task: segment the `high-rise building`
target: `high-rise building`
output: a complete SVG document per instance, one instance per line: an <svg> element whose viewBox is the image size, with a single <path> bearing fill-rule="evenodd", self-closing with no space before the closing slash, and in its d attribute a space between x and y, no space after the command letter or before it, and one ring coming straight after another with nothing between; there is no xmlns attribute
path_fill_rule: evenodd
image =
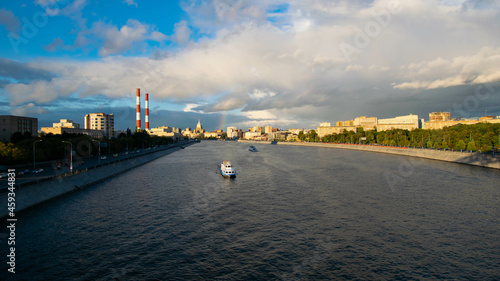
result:
<svg viewBox="0 0 500 281"><path fill-rule="evenodd" d="M13 134L17 132L24 134L27 132L31 134L31 136L37 136L38 132L38 119L36 118L18 116L6 115L0 115L0 140L6 142L10 141Z"/></svg>
<svg viewBox="0 0 500 281"><path fill-rule="evenodd" d="M85 129L97 130L104 131L105 136L109 138L110 138L114 136L114 114L96 113L92 113L85 115L84 121Z"/></svg>
<svg viewBox="0 0 500 281"><path fill-rule="evenodd" d="M198 134L202 134L206 132L205 131L202 126L200 119L198 122L195 130L194 133Z"/></svg>

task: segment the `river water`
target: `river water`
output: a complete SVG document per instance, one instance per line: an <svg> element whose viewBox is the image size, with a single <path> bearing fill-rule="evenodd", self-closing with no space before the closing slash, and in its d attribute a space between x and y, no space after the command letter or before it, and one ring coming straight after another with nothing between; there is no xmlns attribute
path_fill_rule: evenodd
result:
<svg viewBox="0 0 500 281"><path fill-rule="evenodd" d="M442 279L463 280L500 280L500 171L451 163L366 152L323 148L256 144L258 152L249 152L247 143L203 141L154 161L102 183L51 201L18 214L16 234L16 275L8 273L5 265L0 277L4 280L424 280ZM231 160L238 174L235 179L225 179L218 173L221 160ZM2 239L2 257L6 255L6 241Z"/></svg>

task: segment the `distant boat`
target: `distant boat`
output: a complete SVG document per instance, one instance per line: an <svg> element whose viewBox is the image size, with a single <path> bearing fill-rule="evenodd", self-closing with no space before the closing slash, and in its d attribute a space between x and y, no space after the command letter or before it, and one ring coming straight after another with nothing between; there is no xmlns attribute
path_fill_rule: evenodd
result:
<svg viewBox="0 0 500 281"><path fill-rule="evenodd" d="M228 177L232 178L236 176L236 172L232 165L230 161L223 161L221 164L221 169L220 167L221 175L224 177Z"/></svg>
<svg viewBox="0 0 500 281"><path fill-rule="evenodd" d="M253 146L252 145L249 147L249 151L253 152L257 152L257 149Z"/></svg>

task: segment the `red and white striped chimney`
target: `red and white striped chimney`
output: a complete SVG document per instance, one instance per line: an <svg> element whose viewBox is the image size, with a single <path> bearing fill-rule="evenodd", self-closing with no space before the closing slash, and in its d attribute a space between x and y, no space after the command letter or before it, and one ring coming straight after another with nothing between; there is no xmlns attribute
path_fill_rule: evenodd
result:
<svg viewBox="0 0 500 281"><path fill-rule="evenodd" d="M149 95L147 92L145 95L145 129L148 130L149 130L149 98L148 100Z"/></svg>
<svg viewBox="0 0 500 281"><path fill-rule="evenodd" d="M137 94L136 95L136 102L137 106L136 113L136 129L139 130L141 129L140 106L140 90L138 87L136 90Z"/></svg>

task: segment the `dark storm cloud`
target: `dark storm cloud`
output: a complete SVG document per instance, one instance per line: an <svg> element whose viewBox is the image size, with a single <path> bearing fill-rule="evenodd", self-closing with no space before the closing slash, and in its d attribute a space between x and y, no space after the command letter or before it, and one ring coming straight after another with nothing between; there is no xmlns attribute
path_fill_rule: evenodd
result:
<svg viewBox="0 0 500 281"><path fill-rule="evenodd" d="M28 82L34 80L49 80L54 76L49 72L42 69L32 67L27 64L15 60L4 58L0 58L0 77L16 80L20 82Z"/></svg>

